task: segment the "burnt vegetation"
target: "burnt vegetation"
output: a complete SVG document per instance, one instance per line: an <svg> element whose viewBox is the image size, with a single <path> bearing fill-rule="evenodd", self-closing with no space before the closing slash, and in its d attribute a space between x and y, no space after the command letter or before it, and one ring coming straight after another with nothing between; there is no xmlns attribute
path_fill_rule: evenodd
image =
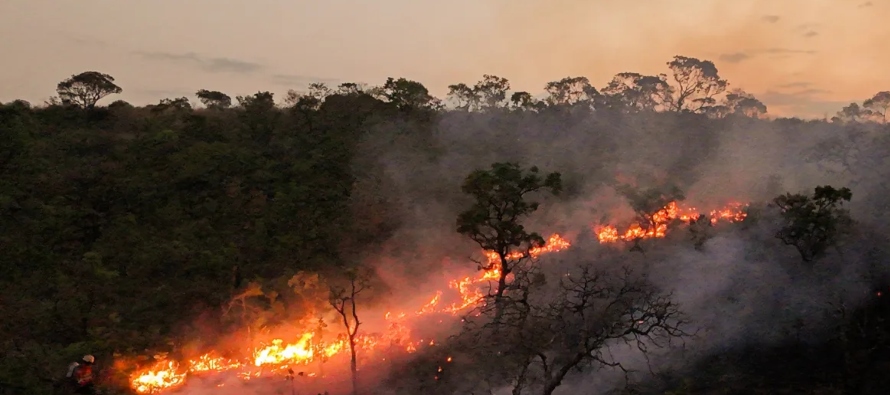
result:
<svg viewBox="0 0 890 395"><path fill-rule="evenodd" d="M111 99L122 91L111 75L89 70L58 82L57 95L39 107L20 100L0 105L0 316L0 394L49 394L69 363L87 352L97 356L103 394L128 394L127 371L113 360L171 353L238 332L249 336L290 319L289 311L337 310L339 322L308 324L342 328L351 352L351 393L439 394L482 393L505 388L517 394L586 393L615 389L616 393L687 394L886 393L890 363L890 279L888 242L890 213L890 126L886 126L890 95L886 92L843 108L833 119L768 118L765 104L722 78L713 62L677 55L660 76L621 72L599 89L584 77L566 77L546 84L542 93L514 91L506 78L485 74L478 83L450 85L447 97L435 98L421 82L389 77L381 86L313 84L278 101L270 91L235 97L212 89L142 107ZM356 336L365 328L364 304L386 293L368 269L383 254L406 263L405 273L430 274L439 260L418 258L421 244L444 244L443 254L464 259L480 247L497 255L495 260L478 259L478 269L501 271L478 307L467 313L456 334L435 347L391 363L389 377L363 378L374 366L357 367ZM750 204L744 223L716 226L705 216L692 219L688 232L673 232L659 240L629 240L625 248L600 247L588 232L607 208L592 213L577 202L596 205L609 199L602 191L611 191L645 227L668 202L733 192ZM530 251L546 245L545 234L575 230L578 249L548 263ZM722 263L737 278L696 298L684 290L711 282L698 274ZM616 181L616 175L634 177L635 182Z"/></svg>

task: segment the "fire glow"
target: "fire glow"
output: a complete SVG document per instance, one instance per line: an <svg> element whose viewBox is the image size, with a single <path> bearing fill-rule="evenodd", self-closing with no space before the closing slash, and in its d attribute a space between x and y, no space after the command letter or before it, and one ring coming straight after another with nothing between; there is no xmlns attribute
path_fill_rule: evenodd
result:
<svg viewBox="0 0 890 395"><path fill-rule="evenodd" d="M212 352L181 364L163 359L148 368L133 374L130 381L133 389L142 394L154 394L177 388L184 384L188 376L214 372L235 371L240 378L247 380L269 374L279 374L287 369L325 361L336 356L349 354L348 340L342 337L329 341L318 340L316 332L304 332L294 343L285 343L283 339L276 339L249 352L252 357L241 360L224 358ZM480 274L451 280L448 285L455 301L450 303L444 301L445 292L440 290L412 314L387 312L384 317L388 324L383 334L360 334L357 339L357 348L363 354L372 356L381 351L396 349L406 353L413 353L423 347L435 345L435 339L412 339L410 320L414 317L436 314L458 315L476 305L486 294L483 286L499 279L498 255L490 251L484 251L490 270L483 270ZM594 227L594 232L601 244L665 237L671 224L677 222L688 224L699 217L700 213L695 208L681 208L675 201L648 217L648 224L633 223L623 232L619 232L617 227L610 225ZM723 208L709 211L708 215L711 226L720 222L739 222L745 219L744 205L733 203ZM533 249L528 253L533 258L549 253L568 249L572 245L558 234L553 234L543 247ZM522 253L513 253L507 259L517 259L522 257ZM308 377L315 377L317 373L309 373ZM445 362L450 363L452 357L448 357Z"/></svg>
<svg viewBox="0 0 890 395"><path fill-rule="evenodd" d="M154 394L177 388L185 383L187 376L211 372L237 371L242 379L247 380L269 373L273 374L291 367L305 365L341 354L348 354L348 341L342 337L330 342L315 341L316 332L305 332L293 343L285 343L283 339L274 339L267 345L259 347L251 352L252 358L241 361L224 358L211 353L206 354L185 363L186 368L174 361L161 360L150 367L131 376L131 387L139 393ZM443 303L444 292L440 290L426 303L414 312L414 317L432 314L443 314L456 315L476 305L485 295L480 286L498 278L500 274L499 268L491 263L497 262L497 255L486 252L491 270L483 271L477 276L469 276L449 281L449 288L455 295L456 302ZM410 315L404 312L396 314L387 311L384 318L389 323L384 334L358 335L356 348L369 355L385 347L397 347L408 353L413 353L422 347L435 345L435 339L411 340L412 334L407 321ZM548 240L546 245L529 251L529 255L534 258L546 253L564 250L570 247L570 243L555 233ZM513 253L508 259L522 258L522 253ZM446 362L452 362L449 356ZM310 373L310 378L316 374Z"/></svg>
<svg viewBox="0 0 890 395"><path fill-rule="evenodd" d="M594 227L594 231L600 243L613 243L619 241L630 241L653 238L662 238L666 236L670 224L674 221L678 221L688 224L697 219L703 214L694 208L681 208L677 202L670 202L664 207L647 218L649 223L643 223L637 222L630 225L624 232L620 232L616 226L610 225L603 225ZM747 214L744 209L747 206L740 203L730 203L724 207L709 211L707 217L712 226L720 222L741 222L746 218Z"/></svg>

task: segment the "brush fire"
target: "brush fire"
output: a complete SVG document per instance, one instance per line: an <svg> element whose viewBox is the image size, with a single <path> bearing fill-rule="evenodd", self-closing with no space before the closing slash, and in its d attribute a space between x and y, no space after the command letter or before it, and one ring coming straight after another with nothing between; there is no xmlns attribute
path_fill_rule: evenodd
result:
<svg viewBox="0 0 890 395"><path fill-rule="evenodd" d="M323 341L318 331L307 331L291 340L273 339L248 350L239 358L226 358L214 350L193 359L177 361L158 356L153 364L130 375L130 385L137 392L143 394L157 394L169 392L182 387L190 377L228 372L246 381L262 377L284 377L296 370L301 377L316 378L325 377L322 364L337 358L349 358L349 341L345 335ZM448 290L436 291L429 301L412 312L385 313L386 328L383 333L358 333L356 340L357 354L363 354L362 360L386 360L391 354L395 345L397 352L408 354L436 344L433 339L417 339L412 336L412 320L431 315L458 316L469 311L485 297L490 282L499 279L499 267L491 263L499 261L496 253L483 251L489 262L488 270L483 270L478 275L452 279L448 284ZM622 229L612 225L599 225L592 228L600 244L611 244L621 242L637 242L643 239L664 238L673 226L682 226L707 219L712 226L720 222L740 222L746 218L745 205L733 202L721 208L703 212L690 207L685 209L676 202L671 202L656 212ZM562 251L571 247L571 243L558 234L552 234L544 246L532 249L527 253L533 258L544 254ZM516 252L507 259L521 258L524 254ZM453 361L449 355L442 361L443 365Z"/></svg>

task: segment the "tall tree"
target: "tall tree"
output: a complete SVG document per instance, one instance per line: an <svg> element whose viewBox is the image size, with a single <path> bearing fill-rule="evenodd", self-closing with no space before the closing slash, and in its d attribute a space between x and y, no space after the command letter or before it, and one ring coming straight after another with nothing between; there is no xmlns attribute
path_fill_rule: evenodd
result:
<svg viewBox="0 0 890 395"><path fill-rule="evenodd" d="M704 112L716 104L716 96L721 94L728 88L728 82L720 77L716 66L710 61L678 55L671 60L667 64L671 71L675 85L671 102L673 111Z"/></svg>
<svg viewBox="0 0 890 395"><path fill-rule="evenodd" d="M865 110L857 103L850 103L850 104L842 108L832 119L833 122L843 123L848 122L858 122L867 117L868 115L867 110Z"/></svg>
<svg viewBox="0 0 890 395"><path fill-rule="evenodd" d="M113 94L118 94L122 92L122 88L114 83L115 79L110 75L94 71L86 71L71 77L58 83L56 90L59 97L63 103L69 103L79 107L89 109L95 107L98 101L107 96Z"/></svg>
<svg viewBox="0 0 890 395"><path fill-rule="evenodd" d="M635 111L642 110L654 111L669 108L672 89L668 83L664 74L652 76L629 72L617 74L602 90L604 104L611 108Z"/></svg>
<svg viewBox="0 0 890 395"><path fill-rule="evenodd" d="M437 110L440 106L439 100L431 95L426 87L422 83L403 78L395 79L391 77L386 80L382 88L382 96L393 105L400 110L407 111L422 109L427 110Z"/></svg>
<svg viewBox="0 0 890 395"><path fill-rule="evenodd" d="M465 83L460 83L456 84L448 85L449 92L446 98L454 102L457 109L469 111L476 109L480 102L480 98L473 88Z"/></svg>
<svg viewBox="0 0 890 395"><path fill-rule="evenodd" d="M890 91L882 91L877 93L871 98L864 101L862 107L870 111L874 118L878 120L882 123L887 123L887 116L888 108L890 108Z"/></svg>
<svg viewBox="0 0 890 395"><path fill-rule="evenodd" d="M528 216L537 210L539 202L529 200L532 194L539 192L560 193L562 186L560 173L554 172L542 176L536 166L525 170L516 163L495 163L487 170L475 170L466 177L461 190L473 198L473 204L457 216L457 232L470 238L484 250L492 253L497 258L486 263L480 263L480 269L488 271L497 271L497 287L493 295L496 312L495 321L499 320L503 309L503 298L509 286L508 277L531 257L530 252L533 248L545 246L546 241L537 233L527 231L521 223L522 218Z"/></svg>
<svg viewBox="0 0 890 395"><path fill-rule="evenodd" d="M596 88L592 86L586 77L581 76L577 77L566 77L556 81L549 82L544 86L548 96L545 100L549 106L573 106L579 104L585 104L590 106L594 106L600 95Z"/></svg>
<svg viewBox="0 0 890 395"><path fill-rule="evenodd" d="M507 102L507 93L511 87L507 79L493 75L485 74L482 79L472 86L462 83L449 85L449 92L447 98L453 102L457 109L472 111L500 108Z"/></svg>
<svg viewBox="0 0 890 395"><path fill-rule="evenodd" d="M481 80L477 82L473 89L474 94L478 96L482 109L493 109L502 107L506 103L507 93L510 89L510 83L506 78L485 74Z"/></svg>

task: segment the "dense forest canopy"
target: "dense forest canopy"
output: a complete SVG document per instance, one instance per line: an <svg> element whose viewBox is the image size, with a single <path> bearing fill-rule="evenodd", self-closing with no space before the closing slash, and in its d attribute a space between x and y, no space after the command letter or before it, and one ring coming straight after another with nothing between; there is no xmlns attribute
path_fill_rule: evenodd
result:
<svg viewBox="0 0 890 395"><path fill-rule="evenodd" d="M88 353L97 356L102 393L164 392L163 387L133 384L146 369L175 362L181 377L190 378L186 361L209 352L231 361L251 357L267 381L244 382L259 393L274 393L295 384L306 391L341 393L606 393L711 394L792 393L882 393L890 365L888 293L890 158L889 92L843 107L831 120L769 119L766 104L722 78L714 62L677 55L659 76L622 72L599 88L585 77L565 77L546 84L542 94L512 91L508 79L486 74L478 82L451 84L447 98L435 98L421 82L389 77L381 86L313 84L278 101L270 91L235 97L209 89L139 108L112 98L123 91L111 75L89 70L58 82L56 96L40 107L20 100L0 105L0 282L1 343L0 394L53 394L69 363ZM417 315L402 325L428 340L416 344L393 338L392 311ZM274 337L300 346L285 358L283 348L245 356L245 348L266 348ZM461 300L445 307L435 289L459 291ZM191 380L183 391L230 389Z"/></svg>

